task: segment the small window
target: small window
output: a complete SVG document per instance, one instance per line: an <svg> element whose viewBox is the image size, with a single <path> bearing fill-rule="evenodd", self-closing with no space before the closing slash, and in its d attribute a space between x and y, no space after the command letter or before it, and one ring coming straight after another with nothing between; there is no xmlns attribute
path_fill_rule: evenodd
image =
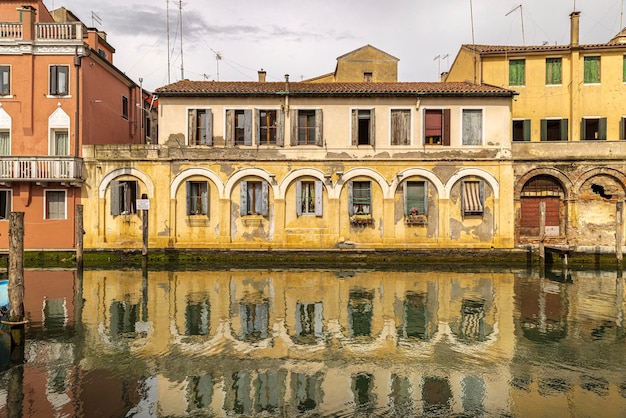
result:
<svg viewBox="0 0 626 418"><path fill-rule="evenodd" d="M186 183L187 201L187 215L208 215L208 183L205 181L189 181Z"/></svg>
<svg viewBox="0 0 626 418"><path fill-rule="evenodd" d="M268 195L269 197L269 184L265 181L243 181L240 185L240 216L255 215L268 216L269 212Z"/></svg>
<svg viewBox="0 0 626 418"><path fill-rule="evenodd" d="M517 142L518 141L530 141L530 134L531 136L530 126L531 120L513 120L512 125L512 140Z"/></svg>
<svg viewBox="0 0 626 418"><path fill-rule="evenodd" d="M322 216L322 190L323 186L321 181L298 181L296 184L296 212L298 216L305 215L309 215Z"/></svg>
<svg viewBox="0 0 626 418"><path fill-rule="evenodd" d="M510 59L509 62L509 86L525 86L525 59Z"/></svg>
<svg viewBox="0 0 626 418"><path fill-rule="evenodd" d="M11 67L7 65L0 65L0 96L11 95Z"/></svg>
<svg viewBox="0 0 626 418"><path fill-rule="evenodd" d="M363 75L363 81L366 82L372 82L373 80L373 73L371 72L364 72Z"/></svg>
<svg viewBox="0 0 626 418"><path fill-rule="evenodd" d="M237 145L251 145L251 110L235 110L234 113L235 122L234 125L234 143Z"/></svg>
<svg viewBox="0 0 626 418"><path fill-rule="evenodd" d="M411 129L411 111L407 109L391 109L391 145L410 145Z"/></svg>
<svg viewBox="0 0 626 418"><path fill-rule="evenodd" d="M606 118L583 118L581 125L581 139L586 140L606 140L606 130L607 122Z"/></svg>
<svg viewBox="0 0 626 418"><path fill-rule="evenodd" d="M128 97L124 96L122 96L122 103L121 101L122 109L122 116L123 118L128 120L129 116L129 108Z"/></svg>
<svg viewBox="0 0 626 418"><path fill-rule="evenodd" d="M307 145L316 143L316 134L315 111L313 110L298 110L298 127L297 131L298 141L298 145Z"/></svg>
<svg viewBox="0 0 626 418"><path fill-rule="evenodd" d="M480 181L464 181L462 184L462 188L461 192L462 196L462 212L464 216L482 215L484 210L484 182Z"/></svg>
<svg viewBox="0 0 626 418"><path fill-rule="evenodd" d="M51 65L50 68L50 79L49 77L50 87L49 94L53 96L64 96L69 94L69 66L61 65Z"/></svg>
<svg viewBox="0 0 626 418"><path fill-rule="evenodd" d="M210 109L190 109L188 112L188 145L212 145L213 123L212 113Z"/></svg>
<svg viewBox="0 0 626 418"><path fill-rule="evenodd" d="M111 214L115 216L120 215L128 215L137 213L136 204L138 189L137 181L129 180L124 180L120 181L111 181Z"/></svg>
<svg viewBox="0 0 626 418"><path fill-rule="evenodd" d="M562 82L562 58L546 58L546 85L560 85Z"/></svg>
<svg viewBox="0 0 626 418"><path fill-rule="evenodd" d="M349 189L350 197L349 207L350 215L371 215L371 181L354 181L349 183Z"/></svg>
<svg viewBox="0 0 626 418"><path fill-rule="evenodd" d="M600 56L592 56L590 57L584 57L584 83L589 84L600 83Z"/></svg>
<svg viewBox="0 0 626 418"><path fill-rule="evenodd" d="M374 110L353 109L352 114L352 145L374 145L374 134L375 130L374 125Z"/></svg>
<svg viewBox="0 0 626 418"><path fill-rule="evenodd" d="M11 155L11 139L10 130L6 129L0 129L0 155Z"/></svg>
<svg viewBox="0 0 626 418"><path fill-rule="evenodd" d="M426 181L406 181L404 184L404 204L405 216L414 215L427 215L428 209L427 196L428 192L427 183Z"/></svg>
<svg viewBox="0 0 626 418"><path fill-rule="evenodd" d="M0 220L7 220L11 211L12 199L12 194L11 190L0 190Z"/></svg>
<svg viewBox="0 0 626 418"><path fill-rule="evenodd" d="M259 133L258 131L259 138L258 143L264 145L277 145L277 126L278 128L277 111L275 110L259 110Z"/></svg>
<svg viewBox="0 0 626 418"><path fill-rule="evenodd" d="M98 55L102 57L103 58L108 60L108 57L106 51L103 51L105 50L99 48L98 51Z"/></svg>
<svg viewBox="0 0 626 418"><path fill-rule="evenodd" d="M483 125L483 117L481 109L463 109L462 114L462 145L482 145Z"/></svg>
<svg viewBox="0 0 626 418"><path fill-rule="evenodd" d="M67 129L53 129L51 135L51 142L52 140L51 149L51 155L60 156L65 156L69 155L69 137Z"/></svg>
<svg viewBox="0 0 626 418"><path fill-rule="evenodd" d="M450 145L450 109L425 109L424 114L424 143L427 145Z"/></svg>
<svg viewBox="0 0 626 418"><path fill-rule="evenodd" d="M568 119L542 119L541 122L541 134L540 141L568 141Z"/></svg>
<svg viewBox="0 0 626 418"><path fill-rule="evenodd" d="M45 193L45 219L66 219L66 206L65 191L54 191L47 190Z"/></svg>

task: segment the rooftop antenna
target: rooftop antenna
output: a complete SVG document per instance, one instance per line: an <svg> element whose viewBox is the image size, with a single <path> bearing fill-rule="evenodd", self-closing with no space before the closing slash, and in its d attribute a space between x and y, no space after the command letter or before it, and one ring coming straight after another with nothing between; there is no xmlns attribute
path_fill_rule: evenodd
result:
<svg viewBox="0 0 626 418"><path fill-rule="evenodd" d="M515 7L504 16L506 16L510 15L512 13L516 10L519 9L520 11L521 21L522 41L522 45L525 45L524 31L523 12L523 8L521 4Z"/></svg>
<svg viewBox="0 0 626 418"><path fill-rule="evenodd" d="M91 13L92 27L93 27L97 26L94 24L97 23L100 25L102 25L102 21L100 17L96 12L92 11Z"/></svg>
<svg viewBox="0 0 626 418"><path fill-rule="evenodd" d="M166 0L166 17L167 39L167 76L168 84L172 83L171 82L170 69L171 64L170 61L170 37L169 16L169 0Z"/></svg>
<svg viewBox="0 0 626 418"><path fill-rule="evenodd" d="M476 84L477 78L477 67L476 69L477 63L476 50L475 43L474 30L473 9L472 0L470 0L470 14L471 24L473 52L473 63L474 61L473 70L473 80L474 84Z"/></svg>
<svg viewBox="0 0 626 418"><path fill-rule="evenodd" d="M441 59L441 55L438 55L434 57L435 58L433 59L438 61L438 70L437 77L439 80L440 74L441 76L440 65Z"/></svg>
<svg viewBox="0 0 626 418"><path fill-rule="evenodd" d="M183 41L182 10L182 0L179 0L179 10L180 30L181 34L180 38L181 60L181 80L185 79L184 75L183 54Z"/></svg>
<svg viewBox="0 0 626 418"><path fill-rule="evenodd" d="M445 71L449 71L449 54L445 54L442 58L443 59L447 60L446 61L447 70Z"/></svg>
<svg viewBox="0 0 626 418"><path fill-rule="evenodd" d="M624 0L622 0L621 4L620 15L620 32L623 28L622 24L624 9Z"/></svg>
<svg viewBox="0 0 626 418"><path fill-rule="evenodd" d="M219 62L222 58L221 52L215 52L216 63L217 69L217 81L219 81Z"/></svg>

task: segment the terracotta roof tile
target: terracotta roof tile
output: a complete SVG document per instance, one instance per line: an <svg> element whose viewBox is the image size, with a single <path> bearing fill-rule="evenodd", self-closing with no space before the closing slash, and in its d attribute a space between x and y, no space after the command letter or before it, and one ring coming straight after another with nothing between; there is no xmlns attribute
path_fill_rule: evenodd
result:
<svg viewBox="0 0 626 418"><path fill-rule="evenodd" d="M290 96L511 96L517 93L511 90L484 84L475 84L464 82L432 82L346 83L268 82L227 82L182 80L156 89L155 93L161 96L234 96L240 95L251 96L282 95L288 92Z"/></svg>
<svg viewBox="0 0 626 418"><path fill-rule="evenodd" d="M470 44L465 44L461 47L484 55L491 54L516 53L549 52L563 52L569 51L573 48L569 45L536 45L532 46L506 45L492 45ZM608 44L582 44L575 47L576 49L589 50L605 49L626 48L626 44L622 44L612 43Z"/></svg>

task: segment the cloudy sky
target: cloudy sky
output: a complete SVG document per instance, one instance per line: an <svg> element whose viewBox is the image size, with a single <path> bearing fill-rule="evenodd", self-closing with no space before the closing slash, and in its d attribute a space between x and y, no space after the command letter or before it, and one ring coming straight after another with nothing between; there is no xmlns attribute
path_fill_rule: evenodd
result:
<svg viewBox="0 0 626 418"><path fill-rule="evenodd" d="M267 71L267 81L281 81L288 73L292 82L334 72L337 57L369 43L399 59L399 81L437 81L439 73L448 70L462 43L518 45L569 44L569 15L574 8L581 12L580 43L605 43L617 34L626 23L623 13L623 0L358 0L230 0L105 0L44 0L49 9L65 7L71 10L86 24L106 31L109 43L116 49L114 64L137 82L142 78L144 88L152 90L183 78L195 80L256 81L259 68ZM92 12L100 18L101 24L92 19Z"/></svg>

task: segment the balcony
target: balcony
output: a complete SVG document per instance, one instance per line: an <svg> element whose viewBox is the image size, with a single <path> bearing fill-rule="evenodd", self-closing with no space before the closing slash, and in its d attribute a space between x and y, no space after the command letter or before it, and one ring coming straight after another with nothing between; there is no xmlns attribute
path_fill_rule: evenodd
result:
<svg viewBox="0 0 626 418"><path fill-rule="evenodd" d="M14 182L32 182L39 183L60 182L75 186L79 185L83 182L82 175L82 159L73 157L61 157L57 156L49 157L4 156L3 156L0 156L0 184L7 185Z"/></svg>
<svg viewBox="0 0 626 418"><path fill-rule="evenodd" d="M82 42L83 34L81 22L70 22L66 23L34 23L34 33L35 41L78 41ZM6 22L0 22L0 40L23 40L24 30L22 23Z"/></svg>

